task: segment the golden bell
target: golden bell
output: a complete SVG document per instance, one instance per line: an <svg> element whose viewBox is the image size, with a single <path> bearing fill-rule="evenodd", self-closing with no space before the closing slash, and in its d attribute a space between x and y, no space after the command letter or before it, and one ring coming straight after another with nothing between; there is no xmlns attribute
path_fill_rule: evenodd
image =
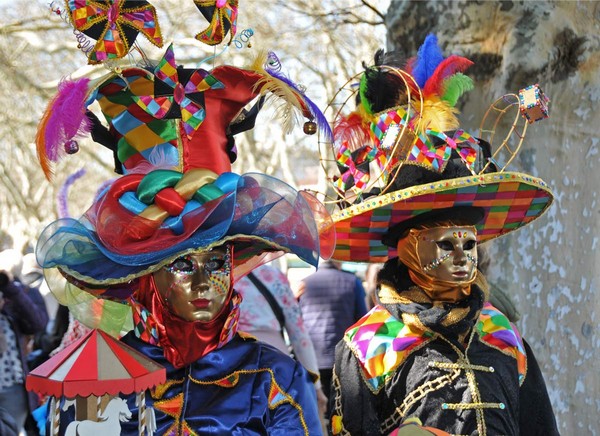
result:
<svg viewBox="0 0 600 436"><path fill-rule="evenodd" d="M317 126L315 122L313 121L308 121L304 123L303 128L304 133L308 135L312 135L316 133L317 129Z"/></svg>

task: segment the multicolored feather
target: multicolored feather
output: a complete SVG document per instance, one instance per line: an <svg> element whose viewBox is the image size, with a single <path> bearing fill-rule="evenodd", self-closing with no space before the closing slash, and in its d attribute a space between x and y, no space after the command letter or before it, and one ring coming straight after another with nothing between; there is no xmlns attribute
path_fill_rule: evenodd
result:
<svg viewBox="0 0 600 436"><path fill-rule="evenodd" d="M301 89L278 69L269 67L268 59L275 54L262 51L253 63L251 69L264 77L257 82L256 86L261 89L261 95L270 92L284 101L283 105L278 109L278 113L283 120L285 130L289 132L293 127L295 119L293 114L294 109L300 111L303 115L316 123L318 128L324 136L326 140L332 140L333 136L330 126L325 116L315 103L307 97Z"/></svg>
<svg viewBox="0 0 600 436"><path fill-rule="evenodd" d="M63 147L66 142L75 138L87 135L91 132L91 123L86 115L86 100L89 81L88 77L75 80L63 80L59 85L57 94L49 103L38 126L38 130L36 134L36 146L38 159L47 179L51 180L53 171L50 162L57 162L63 153Z"/></svg>
<svg viewBox="0 0 600 436"><path fill-rule="evenodd" d="M428 78L423 87L423 94L425 98L431 95L436 95L440 96L443 92L443 84L444 80L459 72L463 72L473 64L473 62L466 58L455 55L451 55L440 63L429 78Z"/></svg>

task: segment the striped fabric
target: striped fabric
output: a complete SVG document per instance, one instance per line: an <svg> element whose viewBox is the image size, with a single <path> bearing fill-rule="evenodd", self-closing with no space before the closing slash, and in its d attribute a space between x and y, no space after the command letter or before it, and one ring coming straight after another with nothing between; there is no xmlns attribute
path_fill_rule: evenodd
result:
<svg viewBox="0 0 600 436"><path fill-rule="evenodd" d="M519 173L505 172L465 177L417 186L367 199L361 203L338 212L333 215L336 231L336 246L333 258L344 261L369 262L383 262L396 255L395 250L382 244L380 239L390 227L422 213L437 209L459 206L472 206L484 208L485 213L483 221L476 225L478 241L483 242L504 235L525 225L542 215L554 199L551 192L543 180Z"/></svg>

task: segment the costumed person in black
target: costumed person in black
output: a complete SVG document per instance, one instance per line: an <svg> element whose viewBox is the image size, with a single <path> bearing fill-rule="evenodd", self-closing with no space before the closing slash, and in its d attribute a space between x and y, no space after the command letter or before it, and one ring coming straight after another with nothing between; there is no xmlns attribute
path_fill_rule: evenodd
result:
<svg viewBox="0 0 600 436"><path fill-rule="evenodd" d="M376 66L368 67L361 77L359 107L354 113L365 121L353 125L374 133L368 147L374 162L390 162L379 172L389 176L381 185L369 185L364 189L346 183L347 192L360 193L358 202L333 215L337 234L336 259L350 261L386 262L378 275L378 305L347 331L338 345L330 400L332 435L438 434L483 435L556 435L558 431L542 374L532 351L504 314L490 304L486 279L477 271L477 244L522 227L541 215L552 202L552 194L544 182L529 175L498 170L490 155L490 144L459 129L453 106L458 96L473 85L462 73L472 62L459 56L443 57L434 35L428 35L416 58L408 61L403 71L380 51L376 56ZM351 132L339 127L348 117L334 128L335 143L349 148ZM340 165L349 171L364 164L364 148L354 148L349 155L354 165ZM338 180L347 181L344 172Z"/></svg>
<svg viewBox="0 0 600 436"><path fill-rule="evenodd" d="M176 65L172 46L155 66L121 68L97 80L80 79L62 84L60 92L47 109L45 117L58 117L57 123L72 121L73 113L57 113L57 103L68 93L80 92L79 105L67 106L90 120L93 139L113 149L118 171L124 174L102 189L82 219L61 219L49 225L40 236L35 253L43 268L57 268L70 284L67 294L78 304L77 293L87 292L105 301L86 317L79 306L80 320L89 326L106 329L113 334L130 330L121 340L165 367L168 380L146 395L145 411L155 415L146 425L157 434L195 435L268 434L304 435L322 434L314 385L318 375L308 373L301 364L271 346L237 331L241 296L234 289L235 281L257 266L290 252L316 267L319 257L329 258L334 244L320 230L332 228L330 216L311 194L299 192L278 179L259 173L240 175L230 172L236 153L233 134L253 127L257 112L269 91L284 97L289 109L311 118L323 117L312 103L289 79L281 80L277 71L270 70L266 52L248 70L222 64L210 71ZM126 397L133 417L121 424L122 434L138 434L138 406L133 395ZM41 122L38 147L44 167L48 138L47 122ZM110 311L131 310L133 325L115 325ZM109 129L85 107L97 100ZM258 98L258 105L247 111L243 107ZM61 428L70 424L67 415L60 417ZM310 121L313 130L330 128Z"/></svg>

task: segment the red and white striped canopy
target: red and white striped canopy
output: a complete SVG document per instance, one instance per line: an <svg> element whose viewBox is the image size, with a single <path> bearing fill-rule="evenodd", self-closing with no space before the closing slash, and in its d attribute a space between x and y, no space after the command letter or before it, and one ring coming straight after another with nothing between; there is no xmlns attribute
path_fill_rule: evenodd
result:
<svg viewBox="0 0 600 436"><path fill-rule="evenodd" d="M137 393L166 382L166 370L160 365L140 353L136 350L99 330L92 330L88 334L72 344L36 368L28 374L26 382L26 389L44 395L71 398L80 397L126 394Z"/></svg>

